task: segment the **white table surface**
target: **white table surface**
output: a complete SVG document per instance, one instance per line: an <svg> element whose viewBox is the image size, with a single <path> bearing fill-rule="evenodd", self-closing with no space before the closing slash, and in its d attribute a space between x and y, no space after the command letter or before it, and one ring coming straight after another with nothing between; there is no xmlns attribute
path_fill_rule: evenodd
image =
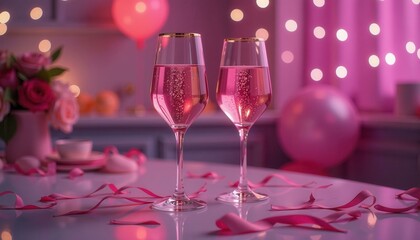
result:
<svg viewBox="0 0 420 240"><path fill-rule="evenodd" d="M190 171L197 174L212 171L226 177L220 180L213 180L185 178L186 193L198 190L206 182L208 190L198 198L208 202L208 207L204 210L176 214L152 210L149 205L112 208L102 208L85 215L53 217L54 215L72 210L87 209L97 202L99 198L60 201L53 209L21 211L9 210L0 210L0 234L0 239L4 240L9 231L13 240L20 239L172 239L282 239L286 240L305 239L317 240L334 239L398 239L420 239L420 213L402 214L390 214L378 213L376 221L364 213L360 219L351 222L333 223L334 226L348 231L345 233L338 233L279 225L265 232L226 236L219 234L215 221L229 212L239 213L250 221L256 221L269 216L296 214L306 214L321 217L333 212L326 210L307 210L279 212L270 210L271 204L295 206L307 201L309 194L313 193L320 204L334 206L346 203L363 190L368 190L376 196L380 204L396 207L404 206L394 198L401 190L344 180L275 170L249 167L249 179L255 182L272 173L279 173L296 182L302 184L314 181L319 185L332 184L331 187L323 189L290 187L279 180L271 180L274 186L258 188L257 191L269 194L271 199L267 202L254 204L245 204L241 210L232 205L219 202L214 199L218 194L232 190L227 184L238 179L239 166L190 162L185 162L185 171ZM86 195L104 183L114 183L118 188L127 185L148 188L161 195L173 194L175 178L175 161L149 160L138 173L122 174L113 174L97 172L86 172L85 175L72 180L66 178L67 173L60 173L54 176L43 177L37 176L26 176L0 171L0 191L11 190L20 195L27 204L43 205L38 202L40 197L54 193ZM144 220L156 220L162 224L158 226L128 225L120 226L108 224L111 219ZM10 204L11 199L1 198L0 205Z"/></svg>

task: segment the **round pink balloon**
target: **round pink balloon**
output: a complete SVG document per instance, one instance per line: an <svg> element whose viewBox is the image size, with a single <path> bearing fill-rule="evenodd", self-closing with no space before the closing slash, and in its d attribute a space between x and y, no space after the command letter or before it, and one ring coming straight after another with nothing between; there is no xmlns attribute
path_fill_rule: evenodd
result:
<svg viewBox="0 0 420 240"><path fill-rule="evenodd" d="M343 94L331 87L322 85L316 85L304 89L291 99L285 106L280 116L278 124L278 134L284 150L291 159L297 162L310 162L315 163L323 167L330 167L338 165L346 159L354 149L358 141L360 129L360 123L357 112L350 101Z"/></svg>
<svg viewBox="0 0 420 240"><path fill-rule="evenodd" d="M114 21L119 29L125 34L136 41L139 47L143 47L143 41L150 36L156 33L165 23L169 13L169 8L167 0L114 0L112 7L112 14Z"/></svg>

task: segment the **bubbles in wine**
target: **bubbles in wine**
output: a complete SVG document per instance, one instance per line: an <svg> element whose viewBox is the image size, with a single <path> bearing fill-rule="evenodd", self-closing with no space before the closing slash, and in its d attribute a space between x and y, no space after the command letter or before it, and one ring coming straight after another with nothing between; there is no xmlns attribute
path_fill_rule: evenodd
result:
<svg viewBox="0 0 420 240"><path fill-rule="evenodd" d="M184 89L185 79L187 74L184 68L180 67L171 68L169 73L164 81L165 92L169 93L172 101L170 102L171 108L174 112L173 117L175 121L179 121L183 118L184 108L185 94Z"/></svg>

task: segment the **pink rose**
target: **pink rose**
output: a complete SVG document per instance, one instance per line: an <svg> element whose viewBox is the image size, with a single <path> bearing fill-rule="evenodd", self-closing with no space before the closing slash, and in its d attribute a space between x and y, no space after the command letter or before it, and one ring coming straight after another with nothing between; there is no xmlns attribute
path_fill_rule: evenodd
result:
<svg viewBox="0 0 420 240"><path fill-rule="evenodd" d="M23 107L28 109L33 112L40 111L48 110L53 103L55 99L55 95L48 83L42 80L38 79L31 79L24 82L20 88L18 88L18 103Z"/></svg>
<svg viewBox="0 0 420 240"><path fill-rule="evenodd" d="M19 70L23 72L26 76L32 76L35 74L44 67L51 63L51 62L50 58L43 54L39 53L25 53L17 59L17 66Z"/></svg>
<svg viewBox="0 0 420 240"><path fill-rule="evenodd" d="M16 76L16 73L14 69L2 69L4 70L0 70L0 87L6 88L9 87L13 89L17 88L18 84L18 80Z"/></svg>
<svg viewBox="0 0 420 240"><path fill-rule="evenodd" d="M66 133L70 133L72 130L74 125L77 121L79 117L79 107L76 99L73 93L69 89L68 85L63 83L59 81L54 81L51 83L53 91L56 93L57 98L52 109L49 114L50 118L51 125L55 128L60 130Z"/></svg>
<svg viewBox="0 0 420 240"><path fill-rule="evenodd" d="M54 128L58 129L66 133L70 133L73 129L73 126L77 121L79 117L79 110L77 102L74 97L63 96L63 97L57 99L52 110L49 115L51 124Z"/></svg>
<svg viewBox="0 0 420 240"><path fill-rule="evenodd" d="M0 122L3 121L4 117L9 113L10 109L10 103L4 100L4 91L0 86Z"/></svg>

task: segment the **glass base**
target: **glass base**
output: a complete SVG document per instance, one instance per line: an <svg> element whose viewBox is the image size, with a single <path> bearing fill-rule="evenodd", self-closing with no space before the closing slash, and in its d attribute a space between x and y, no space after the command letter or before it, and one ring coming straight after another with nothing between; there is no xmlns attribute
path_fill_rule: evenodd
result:
<svg viewBox="0 0 420 240"><path fill-rule="evenodd" d="M190 199L187 197L175 197L173 196L168 198L162 199L157 201L152 204L152 208L158 210L171 212L190 211L202 209L206 207L207 203L203 201L194 199Z"/></svg>
<svg viewBox="0 0 420 240"><path fill-rule="evenodd" d="M269 197L265 194L257 193L251 190L252 189L243 190L235 189L235 190L229 193L223 194L217 197L217 200L224 202L235 203L248 203L265 201L269 199Z"/></svg>

